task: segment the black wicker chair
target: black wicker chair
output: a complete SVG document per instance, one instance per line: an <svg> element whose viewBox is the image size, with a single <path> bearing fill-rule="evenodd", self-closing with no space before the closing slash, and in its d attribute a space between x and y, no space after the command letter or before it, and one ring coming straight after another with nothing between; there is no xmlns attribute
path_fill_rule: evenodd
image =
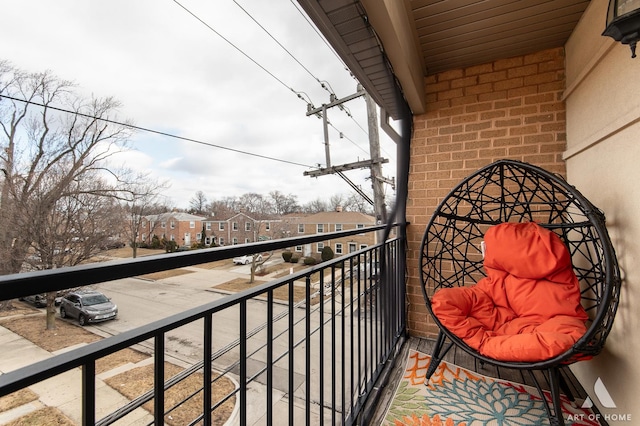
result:
<svg viewBox="0 0 640 426"><path fill-rule="evenodd" d="M612 244L606 229L604 215L573 187L560 177L533 165L511 160L500 160L481 169L465 179L444 198L431 218L423 238L420 257L421 281L425 302L440 330L426 377L428 381L447 352L456 345L481 362L500 367L523 370L528 370L545 404L551 424L564 425L560 401L560 388L572 399L574 399L560 372L561 367L598 354L602 349L610 331L618 305L621 284L620 273ZM474 284L484 277L483 262L480 244L486 231L490 226L505 222L522 222L534 221L558 234L571 253L574 270L580 282L582 303L590 318L586 333L567 351L553 358L537 362L505 362L486 357L470 347L440 323L432 311L431 298L437 289ZM547 401L537 378L533 372L541 370L547 378L551 392L551 401Z"/></svg>

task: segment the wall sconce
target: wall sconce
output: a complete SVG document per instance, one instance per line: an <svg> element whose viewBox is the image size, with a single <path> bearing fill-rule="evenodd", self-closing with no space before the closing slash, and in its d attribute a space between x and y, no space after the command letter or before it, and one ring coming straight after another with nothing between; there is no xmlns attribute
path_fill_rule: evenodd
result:
<svg viewBox="0 0 640 426"><path fill-rule="evenodd" d="M640 0L610 0L607 13L607 25L605 30L602 35L611 37L615 40L629 45L632 53L632 58L636 58L636 44L640 38Z"/></svg>

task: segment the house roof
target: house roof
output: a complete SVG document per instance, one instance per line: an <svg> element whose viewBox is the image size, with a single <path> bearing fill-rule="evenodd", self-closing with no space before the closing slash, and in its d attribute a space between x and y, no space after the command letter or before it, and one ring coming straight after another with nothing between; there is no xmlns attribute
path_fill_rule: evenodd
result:
<svg viewBox="0 0 640 426"><path fill-rule="evenodd" d="M181 222L186 221L202 221L206 219L206 218L202 216L198 216L187 213L181 212L168 212L155 215L150 215L146 216L147 220L158 221L164 221L168 220L172 218L176 220Z"/></svg>
<svg viewBox="0 0 640 426"><path fill-rule="evenodd" d="M339 55L376 102L395 118L403 100L392 94L398 84L414 115L426 110L424 77L431 74L488 63L498 59L524 55L564 45L590 2L586 0L530 0L524 1L502 0L408 0L390 1L368 0L297 0Z"/></svg>
<svg viewBox="0 0 640 426"><path fill-rule="evenodd" d="M332 212L321 212L304 217L300 217L292 221L293 223L306 224L366 224L371 225L376 223L375 217L357 212L344 211L340 212L330 211Z"/></svg>

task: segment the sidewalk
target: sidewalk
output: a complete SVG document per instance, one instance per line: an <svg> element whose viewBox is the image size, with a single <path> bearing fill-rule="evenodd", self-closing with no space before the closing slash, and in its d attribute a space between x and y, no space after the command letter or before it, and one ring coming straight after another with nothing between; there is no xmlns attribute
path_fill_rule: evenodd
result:
<svg viewBox="0 0 640 426"><path fill-rule="evenodd" d="M61 412L78 425L82 424L81 411L82 411L81 370L77 368L29 387L34 392L39 396L39 400L0 413L0 426L29 413L48 406L58 408ZM3 354L0 358L0 372L5 373L75 348L75 346L51 353L39 347L15 333L0 326L0 345L3 349ZM128 399L104 383L105 379L121 372L153 362L153 357L136 364L128 364L96 376L96 418L99 419L127 403ZM124 419L114 424L125 426L147 425L153 421L153 416L143 409L138 408Z"/></svg>

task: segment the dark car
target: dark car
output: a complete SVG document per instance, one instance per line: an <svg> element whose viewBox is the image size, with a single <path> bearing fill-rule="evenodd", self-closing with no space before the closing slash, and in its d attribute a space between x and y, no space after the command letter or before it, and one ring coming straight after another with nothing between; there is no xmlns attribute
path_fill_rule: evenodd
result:
<svg viewBox="0 0 640 426"><path fill-rule="evenodd" d="M47 306L46 294L42 293L42 294L31 295L18 299L24 301L32 304L36 307L41 308ZM61 302L62 298L61 292L57 292L55 299L55 306L59 306Z"/></svg>
<svg viewBox="0 0 640 426"><path fill-rule="evenodd" d="M44 294L38 294L34 295L26 296L25 297L18 299L32 304L36 307L40 308L45 307L47 306L46 295Z"/></svg>
<svg viewBox="0 0 640 426"><path fill-rule="evenodd" d="M80 325L82 325L114 319L117 317L118 309L116 305L106 296L102 293L92 290L70 292L62 300L60 307L60 316L63 318L72 317L77 319Z"/></svg>

